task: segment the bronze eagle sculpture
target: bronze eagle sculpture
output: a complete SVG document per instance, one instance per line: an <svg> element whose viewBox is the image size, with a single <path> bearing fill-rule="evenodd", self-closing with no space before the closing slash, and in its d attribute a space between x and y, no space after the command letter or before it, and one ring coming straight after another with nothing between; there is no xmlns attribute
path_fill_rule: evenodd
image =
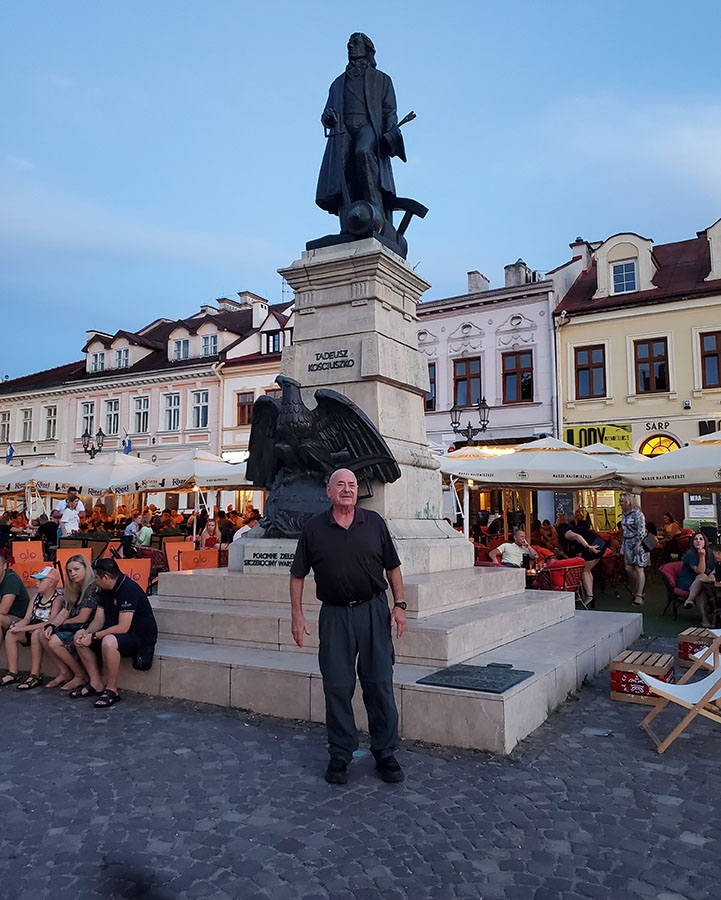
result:
<svg viewBox="0 0 721 900"><path fill-rule="evenodd" d="M319 389L315 391L316 408L309 409L302 399L300 382L282 375L275 379L282 389L281 403L271 396L260 396L254 405L246 474L254 486L271 490L280 472L285 471L286 477L303 477L323 481L337 468L344 467L354 472L358 481L389 483L399 479L401 472L388 446L371 421L359 407L344 395L331 389Z"/></svg>

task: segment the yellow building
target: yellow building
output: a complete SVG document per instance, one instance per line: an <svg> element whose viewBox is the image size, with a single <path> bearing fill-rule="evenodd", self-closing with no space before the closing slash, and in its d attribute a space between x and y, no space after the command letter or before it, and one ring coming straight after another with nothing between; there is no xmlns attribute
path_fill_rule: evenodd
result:
<svg viewBox="0 0 721 900"><path fill-rule="evenodd" d="M565 439L579 447L600 441L620 449L651 455L681 447L700 435L721 428L721 220L689 240L659 245L632 233L614 235L602 242L589 243L579 239L571 245L575 258L554 273L559 299L554 315L559 388L559 416ZM682 516L691 514L688 496L685 506L676 507ZM644 501L644 507L653 502L650 495Z"/></svg>

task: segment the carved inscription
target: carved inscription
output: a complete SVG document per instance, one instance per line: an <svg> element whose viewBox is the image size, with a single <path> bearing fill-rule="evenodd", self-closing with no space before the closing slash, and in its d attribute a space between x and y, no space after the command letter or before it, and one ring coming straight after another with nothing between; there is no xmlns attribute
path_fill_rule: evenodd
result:
<svg viewBox="0 0 721 900"><path fill-rule="evenodd" d="M317 352L314 355L314 361L308 364L308 372L326 371L336 369L354 368L355 364L355 359L351 356L349 349L340 349L331 351Z"/></svg>

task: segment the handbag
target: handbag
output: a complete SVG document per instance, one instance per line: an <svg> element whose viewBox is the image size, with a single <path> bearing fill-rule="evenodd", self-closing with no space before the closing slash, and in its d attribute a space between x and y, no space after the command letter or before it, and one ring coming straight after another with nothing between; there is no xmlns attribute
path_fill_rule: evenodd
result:
<svg viewBox="0 0 721 900"><path fill-rule="evenodd" d="M642 548L647 552L651 551L657 547L659 542L653 534L647 533L642 540L641 543Z"/></svg>

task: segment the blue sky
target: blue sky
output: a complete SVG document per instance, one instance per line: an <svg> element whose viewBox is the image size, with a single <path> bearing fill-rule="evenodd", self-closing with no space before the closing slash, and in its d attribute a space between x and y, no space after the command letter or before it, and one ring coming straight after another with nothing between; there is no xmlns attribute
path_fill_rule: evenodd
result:
<svg viewBox="0 0 721 900"><path fill-rule="evenodd" d="M297 258L308 240L336 230L336 220L314 206L314 192L324 141L319 118L330 82L346 65L345 43L351 31L366 31L376 44L378 66L394 79L400 116L414 108L419 118L405 127L408 164L395 164L397 191L431 207L427 218L409 228L409 260L432 285L428 299L464 292L467 270L478 269L499 286L504 265L522 256L533 269L550 269L568 258L568 244L578 234L591 241L627 229L662 242L689 238L721 216L721 105L718 64L721 5L717 1L580 4L555 0L387 3L247 3L225 0L104 3L48 0L0 8L0 28L5 40L0 61L0 304L3 311L0 375L16 376L80 358L86 328L135 330L155 318L190 316L201 304L246 288L278 302L282 283L275 270Z"/></svg>

